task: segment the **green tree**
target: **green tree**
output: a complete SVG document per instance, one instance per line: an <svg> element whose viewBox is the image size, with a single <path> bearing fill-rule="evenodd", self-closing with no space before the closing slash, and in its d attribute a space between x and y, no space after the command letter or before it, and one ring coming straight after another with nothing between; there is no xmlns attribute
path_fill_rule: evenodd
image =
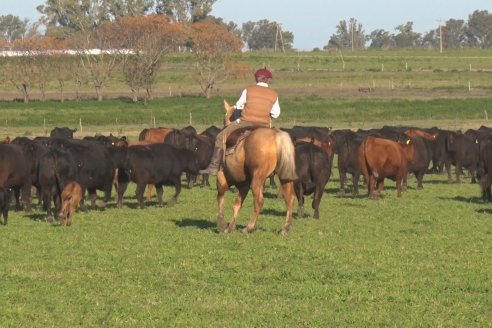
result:
<svg viewBox="0 0 492 328"><path fill-rule="evenodd" d="M462 48L466 45L467 41L466 30L467 29L465 21L460 19L450 19L445 22L445 25L441 27L442 31L443 39L443 48Z"/></svg>
<svg viewBox="0 0 492 328"><path fill-rule="evenodd" d="M128 0L124 1L118 0L104 0L104 3L106 10L110 16L114 19L122 17L131 16L131 17L142 16L149 14L154 8L154 0Z"/></svg>
<svg viewBox="0 0 492 328"><path fill-rule="evenodd" d="M400 25L395 28L398 33L394 35L395 46L399 48L413 48L417 47L421 45L421 34L413 31L413 22L410 21L405 24Z"/></svg>
<svg viewBox="0 0 492 328"><path fill-rule="evenodd" d="M46 27L45 35L60 38L66 38L75 33L80 32L89 33L92 28L99 25L102 22L109 19L110 15L107 4L104 0L67 0L63 1L55 0L46 0L46 3L37 7L37 10L43 15L41 20Z"/></svg>
<svg viewBox="0 0 492 328"><path fill-rule="evenodd" d="M376 49L387 49L392 48L395 46L393 37L389 32L382 29L378 29L373 31L372 31L369 36L368 35L366 39L370 42L369 48Z"/></svg>
<svg viewBox="0 0 492 328"><path fill-rule="evenodd" d="M294 40L294 36L292 32L283 30L278 22L271 22L265 19L256 22L250 21L242 24L242 31L243 39L250 50L268 50L276 48L282 49L292 49L292 45Z"/></svg>
<svg viewBox="0 0 492 328"><path fill-rule="evenodd" d="M177 22L184 23L191 23L199 21L204 19L208 16L212 9L212 7L216 0L156 0L156 12L160 14L164 14L174 18Z"/></svg>
<svg viewBox="0 0 492 328"><path fill-rule="evenodd" d="M353 49L351 50L364 49L365 47L365 43L366 39L364 30L362 24L359 24L355 18L351 18L348 22L345 20L340 21L335 34L330 37L330 42L337 45L342 49Z"/></svg>
<svg viewBox="0 0 492 328"><path fill-rule="evenodd" d="M487 48L492 46L492 15L486 10L481 10L483 11L476 10L469 16L467 33L469 44L474 47Z"/></svg>
<svg viewBox="0 0 492 328"><path fill-rule="evenodd" d="M23 37L26 33L28 31L29 21L28 19L21 20L18 16L10 15L5 15L0 16L0 34L3 38L9 42L12 42Z"/></svg>

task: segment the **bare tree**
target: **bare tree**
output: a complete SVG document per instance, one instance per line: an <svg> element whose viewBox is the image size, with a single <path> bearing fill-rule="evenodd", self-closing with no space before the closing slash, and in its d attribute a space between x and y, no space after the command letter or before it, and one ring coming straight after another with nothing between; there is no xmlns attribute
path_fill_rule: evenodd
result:
<svg viewBox="0 0 492 328"><path fill-rule="evenodd" d="M180 44L185 40L183 25L179 23L172 22L169 17L162 15L149 15L151 16L133 17L126 17L122 18L116 22L118 33L120 37L120 49L125 50L121 53L123 60L122 68L125 82L131 89L133 101L137 101L140 88L146 88L149 100L152 96L152 87L155 83L156 77L161 64L161 60L162 56L177 49Z"/></svg>
<svg viewBox="0 0 492 328"><path fill-rule="evenodd" d="M224 26L207 21L192 24L191 28L192 48L192 53L195 57L197 73L197 80L204 95L209 99L216 84L225 81L231 73L236 54L239 53L242 47L242 43L240 39L228 31Z"/></svg>
<svg viewBox="0 0 492 328"><path fill-rule="evenodd" d="M97 100L100 101L103 99L103 91L105 87L111 80L113 72L121 61L121 57L116 49L118 49L116 40L118 36L118 32L110 22L106 22L94 28L88 33L81 32L70 39L71 46L76 50L81 62L82 66L88 74L96 92Z"/></svg>

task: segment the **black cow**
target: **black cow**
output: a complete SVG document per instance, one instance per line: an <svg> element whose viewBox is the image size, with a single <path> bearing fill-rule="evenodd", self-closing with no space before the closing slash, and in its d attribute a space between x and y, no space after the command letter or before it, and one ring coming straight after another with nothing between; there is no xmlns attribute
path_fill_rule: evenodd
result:
<svg viewBox="0 0 492 328"><path fill-rule="evenodd" d="M195 135L197 135L197 131L196 130L193 126L190 125L185 127L180 130L181 134L186 138Z"/></svg>
<svg viewBox="0 0 492 328"><path fill-rule="evenodd" d="M325 186L331 175L331 169L332 163L331 159L321 148L310 143L303 143L305 142L296 144L295 150L296 172L298 176L298 180L295 181L294 186L295 191L298 201L298 217L301 218L304 216L304 196L309 195L314 193L312 207L314 210L313 217L317 219L319 218L319 205L324 192Z"/></svg>
<svg viewBox="0 0 492 328"><path fill-rule="evenodd" d="M78 179L76 180L81 186L84 194L87 189L91 202L91 208L95 210L95 203L97 195L95 190L100 190L104 192L104 203L109 201L116 168L107 148L97 142L85 140L66 140L57 138L50 142L51 146L64 148L71 153L76 163L78 170Z"/></svg>
<svg viewBox="0 0 492 328"><path fill-rule="evenodd" d="M193 174L199 174L199 168L195 153L186 149L179 149L171 145L165 144L151 144L146 146L136 146L127 148L127 154L126 163L124 169L128 173L131 180L137 184L136 193L137 199L141 208L145 207L143 194L147 184L152 184L156 187L159 206L163 205L163 185L175 186L175 195L167 204L171 206L176 203L181 191L181 176L183 172ZM124 181L119 181L117 206L122 207L122 201L123 195L127 188L128 182Z"/></svg>
<svg viewBox="0 0 492 328"><path fill-rule="evenodd" d="M187 142L187 148L195 153L199 168L204 170L209 164L212 156L214 145L214 138L207 135L195 135L188 137ZM190 189L198 176L187 173L187 184ZM209 182L209 178L208 174L202 176L202 186L210 186Z"/></svg>
<svg viewBox="0 0 492 328"><path fill-rule="evenodd" d="M347 178L347 173L352 174L353 190L353 195L359 195L359 185L358 185L361 173L358 155L358 150L363 140L363 137L352 131L348 130L342 131L335 131L331 134L334 140L334 148L338 154L337 159L337 164L339 173L340 185L339 195L345 195L345 185Z"/></svg>
<svg viewBox="0 0 492 328"><path fill-rule="evenodd" d="M7 225L8 221L8 213L10 205L11 197L11 190L8 188L0 188L0 213L3 217L3 221L2 223L3 225Z"/></svg>
<svg viewBox="0 0 492 328"><path fill-rule="evenodd" d="M127 143L127 139L126 136L121 137L117 137L113 136L110 132L110 135L108 136L97 134L93 137L91 136L87 136L83 138L83 140L94 141L99 143L105 146L112 146L118 143Z"/></svg>
<svg viewBox="0 0 492 328"><path fill-rule="evenodd" d="M492 194L491 190L492 182L492 140L487 140L487 141L480 143L479 155L479 159L477 173L482 192L482 196L485 201L492 202Z"/></svg>
<svg viewBox="0 0 492 328"><path fill-rule="evenodd" d="M31 210L31 168L23 150L19 145L11 144L0 144L0 187L9 188L13 189L16 197L16 208L21 210L21 205L19 201L19 194L22 198L22 206L25 211L30 212Z"/></svg>
<svg viewBox="0 0 492 328"><path fill-rule="evenodd" d="M477 168L479 152L478 145L472 138L459 132L450 132L446 134L445 143L445 151L443 155L444 163L448 177L448 182L452 183L450 165L453 164L456 168L456 182L459 183L463 168L467 169L470 173L472 177L472 183L476 182L475 176Z"/></svg>
<svg viewBox="0 0 492 328"><path fill-rule="evenodd" d="M63 147L51 147L40 157L38 172L38 180L41 187L41 192L44 205L47 212L47 218L50 222L54 217L51 207L51 202L53 201L55 205L55 218L56 220L61 207L61 194L67 184L70 182L78 180L78 169L80 169L71 151L70 151Z"/></svg>
<svg viewBox="0 0 492 328"><path fill-rule="evenodd" d="M41 194L40 185L38 179L38 174L39 162L42 154L46 152L47 147L42 145L42 143L37 142L26 137L16 137L11 143L18 145L23 149L28 166L30 167L31 183L37 190L38 194L38 200L40 205L42 199Z"/></svg>
<svg viewBox="0 0 492 328"><path fill-rule="evenodd" d="M201 134L201 135L205 135L209 136L215 140L219 132L220 134L221 129L213 125L204 130Z"/></svg>
<svg viewBox="0 0 492 328"><path fill-rule="evenodd" d="M53 138L73 139L73 134L77 131L76 127L75 129L71 129L67 127L55 127L50 133L50 137Z"/></svg>

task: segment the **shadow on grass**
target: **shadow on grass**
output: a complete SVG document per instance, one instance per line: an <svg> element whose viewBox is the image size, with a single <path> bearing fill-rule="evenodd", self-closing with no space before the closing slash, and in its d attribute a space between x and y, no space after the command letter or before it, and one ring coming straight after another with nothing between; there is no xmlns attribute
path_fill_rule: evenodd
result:
<svg viewBox="0 0 492 328"><path fill-rule="evenodd" d="M208 220L200 219L189 218L185 218L181 220L173 220L174 224L179 227L195 227L199 229L209 230L213 230L217 231L216 227L216 223Z"/></svg>
<svg viewBox="0 0 492 328"><path fill-rule="evenodd" d="M456 201L466 203L480 204L484 204L484 202L482 198L480 197L471 197L469 198L461 196L458 196L454 197L438 197L438 199L449 201Z"/></svg>
<svg viewBox="0 0 492 328"><path fill-rule="evenodd" d="M480 214L483 214L492 215L492 209L488 208L480 208L482 209L477 209L476 212Z"/></svg>
<svg viewBox="0 0 492 328"><path fill-rule="evenodd" d="M25 216L31 220L36 221L46 221L46 213L26 213Z"/></svg>

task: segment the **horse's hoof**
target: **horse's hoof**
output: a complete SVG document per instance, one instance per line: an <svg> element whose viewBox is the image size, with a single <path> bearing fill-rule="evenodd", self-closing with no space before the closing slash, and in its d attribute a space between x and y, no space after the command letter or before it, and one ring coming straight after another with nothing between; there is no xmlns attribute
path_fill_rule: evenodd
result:
<svg viewBox="0 0 492 328"><path fill-rule="evenodd" d="M287 236L290 230L290 228L284 228L280 231L280 235L285 236Z"/></svg>
<svg viewBox="0 0 492 328"><path fill-rule="evenodd" d="M248 234L254 232L255 230L256 229L252 228L245 227L242 231L242 233Z"/></svg>

